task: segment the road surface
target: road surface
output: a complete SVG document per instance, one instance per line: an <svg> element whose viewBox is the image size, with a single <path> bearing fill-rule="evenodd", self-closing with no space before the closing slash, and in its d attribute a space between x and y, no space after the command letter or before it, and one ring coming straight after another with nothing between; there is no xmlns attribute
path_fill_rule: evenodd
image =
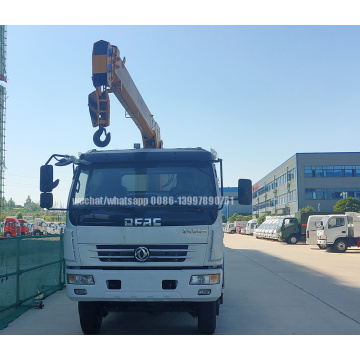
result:
<svg viewBox="0 0 360 360"><path fill-rule="evenodd" d="M220 309L220 315L217 319L216 335L281 335L296 334L321 335L360 334L360 249L349 250L344 254L329 253L316 247L303 244L292 245L235 234L225 234L226 256L226 286L224 302ZM13 322L5 329L0 331L0 335L13 334L51 334L55 335L62 334L74 335L82 333L79 323L76 303L69 300L63 290L45 299L43 309L31 309ZM197 320L185 313L166 313L156 316L140 313L112 313L104 319L100 334L155 335L198 335Z"/></svg>

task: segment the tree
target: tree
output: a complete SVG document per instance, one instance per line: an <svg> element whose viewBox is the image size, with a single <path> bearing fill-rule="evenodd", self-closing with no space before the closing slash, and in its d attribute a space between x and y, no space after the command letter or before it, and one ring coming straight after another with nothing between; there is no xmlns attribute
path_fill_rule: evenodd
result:
<svg viewBox="0 0 360 360"><path fill-rule="evenodd" d="M258 223L259 225L263 223L266 219L266 216L268 215L263 214L265 215L261 215L258 219Z"/></svg>
<svg viewBox="0 0 360 360"><path fill-rule="evenodd" d="M19 211L16 215L17 220L18 219L22 219L23 217L22 213L20 212Z"/></svg>
<svg viewBox="0 0 360 360"><path fill-rule="evenodd" d="M15 207L15 203L11 197L7 203L7 205L9 209L13 209Z"/></svg>
<svg viewBox="0 0 360 360"><path fill-rule="evenodd" d="M260 216L257 221L259 225L263 223L266 219L267 216L279 216L276 214L264 214Z"/></svg>
<svg viewBox="0 0 360 360"><path fill-rule="evenodd" d="M333 210L337 212L359 212L360 210L360 200L356 198L352 197L348 197L344 199L341 199L334 205Z"/></svg>
<svg viewBox="0 0 360 360"><path fill-rule="evenodd" d="M251 215L246 215L248 216L244 216L242 219L243 221L247 221L252 220L253 216Z"/></svg>
<svg viewBox="0 0 360 360"><path fill-rule="evenodd" d="M228 218L228 222L234 222L240 220L239 218L239 214L235 213L233 215Z"/></svg>
<svg viewBox="0 0 360 360"><path fill-rule="evenodd" d="M307 206L303 208L299 209L299 211L301 214L311 212L316 212L316 211L313 207L308 205L309 206Z"/></svg>
<svg viewBox="0 0 360 360"><path fill-rule="evenodd" d="M30 197L30 196L29 194L24 204L24 207L26 207L32 203L32 201Z"/></svg>

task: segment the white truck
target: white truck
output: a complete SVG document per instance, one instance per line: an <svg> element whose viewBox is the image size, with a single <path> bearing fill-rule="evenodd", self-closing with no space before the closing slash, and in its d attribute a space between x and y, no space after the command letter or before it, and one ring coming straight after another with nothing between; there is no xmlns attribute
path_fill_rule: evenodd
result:
<svg viewBox="0 0 360 360"><path fill-rule="evenodd" d="M224 230L225 233L234 234L235 234L236 230L235 223L233 222L229 222L227 223L226 224Z"/></svg>
<svg viewBox="0 0 360 360"><path fill-rule="evenodd" d="M325 249L328 247L325 245L321 245L317 243L317 233L318 227L321 223L321 222L325 215L312 215L308 217L308 218L306 230L306 244L309 245L316 245L321 249Z"/></svg>
<svg viewBox="0 0 360 360"><path fill-rule="evenodd" d="M246 235L253 235L254 231L256 228L258 224L257 221L257 219L251 219L253 220L249 220L246 225L245 232Z"/></svg>
<svg viewBox="0 0 360 360"><path fill-rule="evenodd" d="M48 224L42 219L40 218L35 218L32 229L32 233L36 236L43 235L47 234L47 228Z"/></svg>
<svg viewBox="0 0 360 360"><path fill-rule="evenodd" d="M200 148L188 149L163 149L159 136L160 131L150 112L140 116L146 106L137 90L119 57L117 48L103 41L94 44L93 57L93 81L103 105L99 109L108 109L107 96L97 88L104 78L106 82L108 65L112 64L111 79L114 86L104 83L118 98L139 128L143 136L143 149L137 148L128 150L90 151L77 158L71 156L54 154L40 170L40 204L42 208L52 209L53 199L52 191L60 181L53 181L53 166L48 164L54 157L58 162L54 165L74 164L74 175L68 201L64 242L64 255L66 263L67 295L72 300L77 301L81 327L85 334L94 334L100 330L103 318L110 311L146 311L152 313L167 311L185 311L198 318L198 327L201 333L212 334L216 327L216 317L223 299L224 283L224 252L222 222L222 161L213 153ZM251 181L243 178L238 185L239 204L251 204ZM106 116L96 113L96 95L91 94L93 124L107 127ZM100 139L101 131L94 134L94 141L97 146L104 146ZM218 184L216 163L220 164L220 174L221 184ZM109 143L108 133L104 142ZM104 76L98 76L103 68Z"/></svg>
<svg viewBox="0 0 360 360"><path fill-rule="evenodd" d="M317 245L326 246L328 252L334 251L343 253L350 247L355 246L360 247L360 214L353 212L346 212L345 215L330 215L324 216L317 230Z"/></svg>

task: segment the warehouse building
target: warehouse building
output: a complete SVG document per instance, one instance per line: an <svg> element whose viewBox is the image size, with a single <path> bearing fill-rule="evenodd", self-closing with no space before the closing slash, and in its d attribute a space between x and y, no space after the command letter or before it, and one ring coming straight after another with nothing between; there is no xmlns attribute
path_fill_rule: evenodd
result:
<svg viewBox="0 0 360 360"><path fill-rule="evenodd" d="M257 217L266 214L293 215L298 210L307 206L311 206L317 211L333 211L333 207L339 199L350 197L355 197L360 199L360 153L298 153L294 155L258 182L253 185L253 196L252 213Z"/></svg>

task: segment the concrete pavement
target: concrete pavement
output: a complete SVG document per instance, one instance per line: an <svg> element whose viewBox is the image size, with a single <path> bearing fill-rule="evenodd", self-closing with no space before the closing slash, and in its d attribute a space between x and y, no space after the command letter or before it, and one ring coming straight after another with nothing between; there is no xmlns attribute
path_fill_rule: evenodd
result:
<svg viewBox="0 0 360 360"><path fill-rule="evenodd" d="M338 335L342 334L355 335L360 334L360 250L350 250L344 254L328 253L315 247L303 244L291 245L234 234L225 234L226 254L226 289L224 303L220 309L220 315L217 319L217 329L215 334L256 335L318 334L323 335L329 334ZM69 300L63 290L44 300L45 307L41 309L31 309L13 322L5 329L0 331L0 335L13 334L66 334L71 335L82 334L77 313L77 304ZM141 313L112 313L104 319L100 334L157 335L181 334L188 335L197 335L197 320L185 313L165 313L157 316Z"/></svg>

